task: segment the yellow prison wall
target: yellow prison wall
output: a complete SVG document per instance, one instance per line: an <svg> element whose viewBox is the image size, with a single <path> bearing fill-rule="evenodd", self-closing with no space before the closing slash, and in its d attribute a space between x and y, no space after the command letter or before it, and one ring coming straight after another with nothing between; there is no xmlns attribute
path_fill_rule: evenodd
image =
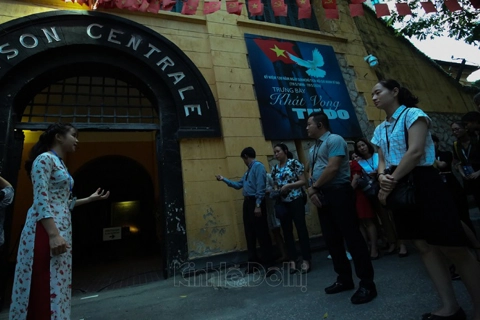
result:
<svg viewBox="0 0 480 320"><path fill-rule="evenodd" d="M387 79L392 78L397 80L410 89L417 95L420 101L419 106L427 112L462 114L474 110L473 94L468 94L457 82L430 59L413 46L407 39L395 36L394 30L386 26L381 20L377 19L374 13L370 10L366 10L364 19L355 19L367 52L376 56L379 60L378 72L380 77Z"/></svg>

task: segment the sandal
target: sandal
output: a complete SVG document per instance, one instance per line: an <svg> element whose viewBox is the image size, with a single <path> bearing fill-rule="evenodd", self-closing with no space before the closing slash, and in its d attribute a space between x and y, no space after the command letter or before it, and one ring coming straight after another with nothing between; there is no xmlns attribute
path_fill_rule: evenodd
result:
<svg viewBox="0 0 480 320"><path fill-rule="evenodd" d="M384 255L390 255L395 253L397 248L396 248L395 244L391 243L393 244L390 244L388 247L388 251L387 249L384 253Z"/></svg>
<svg viewBox="0 0 480 320"><path fill-rule="evenodd" d="M303 260L300 266L300 273L302 274L306 274L310 272L311 270L311 262L306 260Z"/></svg>

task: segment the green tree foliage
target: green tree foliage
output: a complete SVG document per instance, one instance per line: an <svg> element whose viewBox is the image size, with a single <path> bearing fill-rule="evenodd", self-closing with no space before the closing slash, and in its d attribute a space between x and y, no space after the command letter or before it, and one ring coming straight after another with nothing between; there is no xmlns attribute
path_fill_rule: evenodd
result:
<svg viewBox="0 0 480 320"><path fill-rule="evenodd" d="M458 40L462 40L469 44L480 46L480 10L474 8L469 0L457 0L463 10L457 11L452 13L448 10L443 1L432 1L437 9L438 13L433 13L425 14L425 12L420 4L420 0L407 1L414 15L410 16L399 16L395 10L387 20L388 24L394 26L397 31L401 34L408 37L415 37L422 40L439 36L447 36Z"/></svg>
<svg viewBox="0 0 480 320"><path fill-rule="evenodd" d="M472 87L474 87L479 90L476 91L480 92L479 89L480 91L480 80L475 81L472 85Z"/></svg>

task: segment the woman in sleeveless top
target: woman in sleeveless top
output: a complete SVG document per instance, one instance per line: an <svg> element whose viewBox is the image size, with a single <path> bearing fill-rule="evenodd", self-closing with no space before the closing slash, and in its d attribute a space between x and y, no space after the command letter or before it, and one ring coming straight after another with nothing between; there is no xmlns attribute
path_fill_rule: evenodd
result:
<svg viewBox="0 0 480 320"><path fill-rule="evenodd" d="M385 254L391 254L395 253L395 250L398 246L398 253L399 257L404 257L408 256L407 248L403 240L398 240L397 235L392 222L391 219L389 210L381 206L378 199L374 199L371 204L374 213L375 213L379 216L382 226L383 231L388 243L387 244ZM365 138L360 138L355 142L354 149L355 154L357 154L359 158L358 163L362 168L364 172L375 178L378 173L378 153L376 153L372 144ZM366 227L372 238L376 233L376 227L373 223L373 219L370 221L366 221ZM372 246L372 256L375 256L374 251Z"/></svg>

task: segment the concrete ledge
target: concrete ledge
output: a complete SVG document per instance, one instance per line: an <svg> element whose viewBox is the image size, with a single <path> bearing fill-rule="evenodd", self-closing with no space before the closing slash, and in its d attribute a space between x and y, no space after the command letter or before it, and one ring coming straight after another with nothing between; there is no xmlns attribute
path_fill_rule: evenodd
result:
<svg viewBox="0 0 480 320"><path fill-rule="evenodd" d="M247 250L239 251L194 259L190 260L182 265L179 272L181 272L183 277L187 277L194 276L205 273L216 272L223 269L234 267L239 267L245 265L248 261ZM311 252L321 251L326 249L325 242L323 236L319 236L310 238ZM274 254L278 252L278 249L274 245Z"/></svg>
<svg viewBox="0 0 480 320"><path fill-rule="evenodd" d="M349 42L347 38L336 36L331 35L321 31L316 31L302 28L287 26L283 26L283 25L265 22L260 22L253 20L243 20L239 19L237 22L238 26L248 27L256 29L270 30L279 32L299 35L306 36L310 36L321 39L344 43Z"/></svg>

